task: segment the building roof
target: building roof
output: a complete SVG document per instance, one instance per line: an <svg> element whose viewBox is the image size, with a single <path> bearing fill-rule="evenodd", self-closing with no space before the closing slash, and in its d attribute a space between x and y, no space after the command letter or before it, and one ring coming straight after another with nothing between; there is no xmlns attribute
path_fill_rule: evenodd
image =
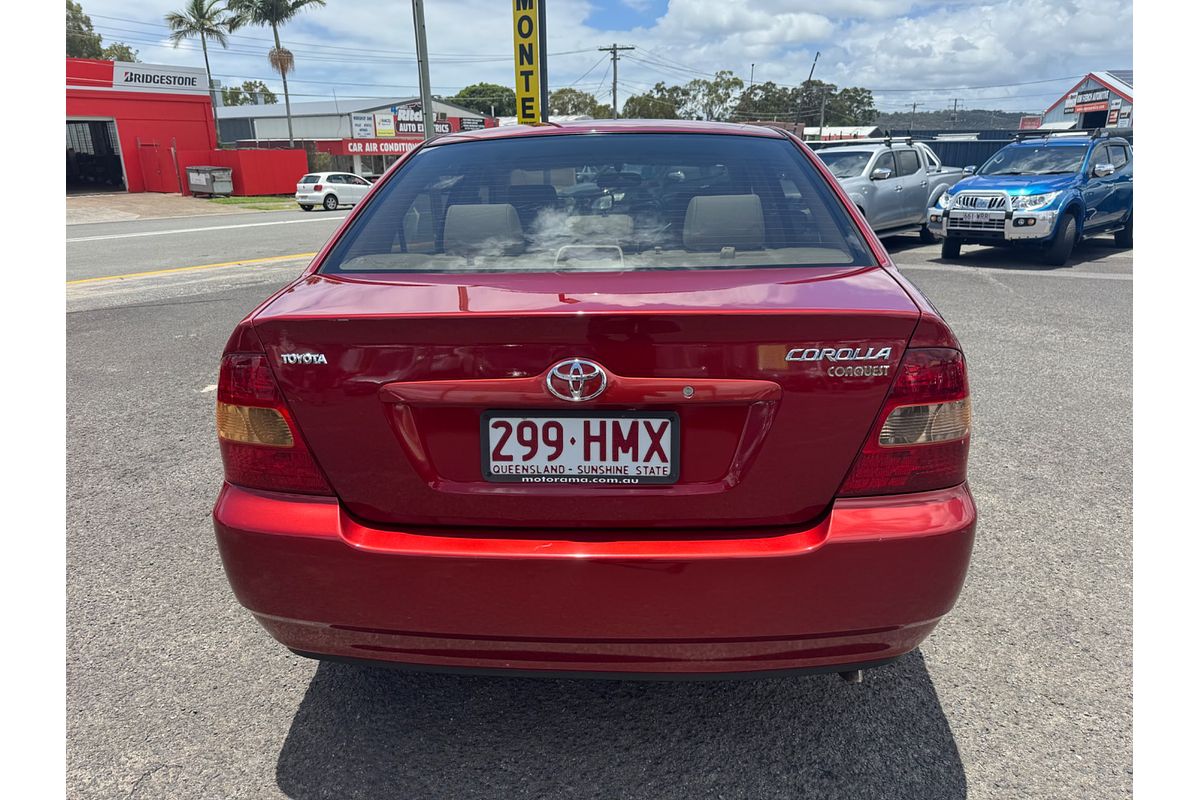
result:
<svg viewBox="0 0 1200 800"><path fill-rule="evenodd" d="M291 107L293 117L311 116L337 116L355 113L362 113L421 102L420 97L362 98L349 97L344 99L303 102L292 102ZM283 102L272 104L250 104L238 106L216 106L217 117L224 119L269 118L286 116L286 108ZM487 115L435 97L433 104L463 111L465 116L487 117Z"/></svg>
<svg viewBox="0 0 1200 800"><path fill-rule="evenodd" d="M822 140L835 140L876 137L882 132L879 125L865 125L863 126L827 126L815 129L807 127L804 134L806 139L815 137L819 135Z"/></svg>
<svg viewBox="0 0 1200 800"><path fill-rule="evenodd" d="M1097 74L1101 76L1107 76L1110 82L1124 84L1131 92L1133 87L1133 69L1127 70L1108 70Z"/></svg>

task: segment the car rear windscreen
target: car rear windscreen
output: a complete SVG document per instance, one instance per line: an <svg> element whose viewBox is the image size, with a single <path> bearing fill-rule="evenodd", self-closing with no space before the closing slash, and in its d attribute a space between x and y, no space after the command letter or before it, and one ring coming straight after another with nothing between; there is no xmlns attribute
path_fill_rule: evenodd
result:
<svg viewBox="0 0 1200 800"><path fill-rule="evenodd" d="M875 265L868 247L834 194L806 157L789 139L737 135L620 133L540 136L436 145L416 153L387 180L339 240L319 270L324 273L401 272L521 272Z"/></svg>
<svg viewBox="0 0 1200 800"><path fill-rule="evenodd" d="M319 175L305 175L300 179L299 184L313 184L317 183L319 179Z"/></svg>

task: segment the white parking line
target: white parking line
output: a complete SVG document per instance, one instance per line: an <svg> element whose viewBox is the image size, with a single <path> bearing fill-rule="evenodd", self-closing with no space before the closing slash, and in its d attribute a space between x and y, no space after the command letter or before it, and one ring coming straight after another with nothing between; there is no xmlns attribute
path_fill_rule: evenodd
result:
<svg viewBox="0 0 1200 800"><path fill-rule="evenodd" d="M115 234L70 238L65 239L67 243L81 242L178 234L220 230L290 224L337 221L344 219L346 215L332 217L321 215L310 218L229 225L207 226L195 228Z"/></svg>
<svg viewBox="0 0 1200 800"><path fill-rule="evenodd" d="M936 264L917 264L895 263L901 271L916 270L951 272L966 275L981 273L1019 277L1026 276L1044 278L1063 278L1132 281L1134 275L1125 273L1102 273L1069 271L1005 269L968 266L955 266Z"/></svg>

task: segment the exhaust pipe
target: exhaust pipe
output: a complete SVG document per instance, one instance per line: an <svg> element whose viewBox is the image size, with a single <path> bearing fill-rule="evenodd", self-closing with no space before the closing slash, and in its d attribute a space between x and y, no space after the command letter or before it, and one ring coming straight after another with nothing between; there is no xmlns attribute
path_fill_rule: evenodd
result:
<svg viewBox="0 0 1200 800"><path fill-rule="evenodd" d="M851 684L860 684L863 682L864 672L861 668L856 670L844 671L838 673L842 680Z"/></svg>

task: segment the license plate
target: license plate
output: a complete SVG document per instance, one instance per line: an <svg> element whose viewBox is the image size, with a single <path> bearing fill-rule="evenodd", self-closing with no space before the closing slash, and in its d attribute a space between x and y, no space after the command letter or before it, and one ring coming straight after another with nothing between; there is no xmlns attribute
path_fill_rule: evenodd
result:
<svg viewBox="0 0 1200 800"><path fill-rule="evenodd" d="M484 412L481 423L482 469L485 480L495 482L541 484L668 484L677 482L679 470L679 418L675 412L570 412L566 411L518 412L496 410Z"/></svg>
<svg viewBox="0 0 1200 800"><path fill-rule="evenodd" d="M990 212L982 211L968 211L966 212L962 212L961 217L968 222L987 222L994 218Z"/></svg>

